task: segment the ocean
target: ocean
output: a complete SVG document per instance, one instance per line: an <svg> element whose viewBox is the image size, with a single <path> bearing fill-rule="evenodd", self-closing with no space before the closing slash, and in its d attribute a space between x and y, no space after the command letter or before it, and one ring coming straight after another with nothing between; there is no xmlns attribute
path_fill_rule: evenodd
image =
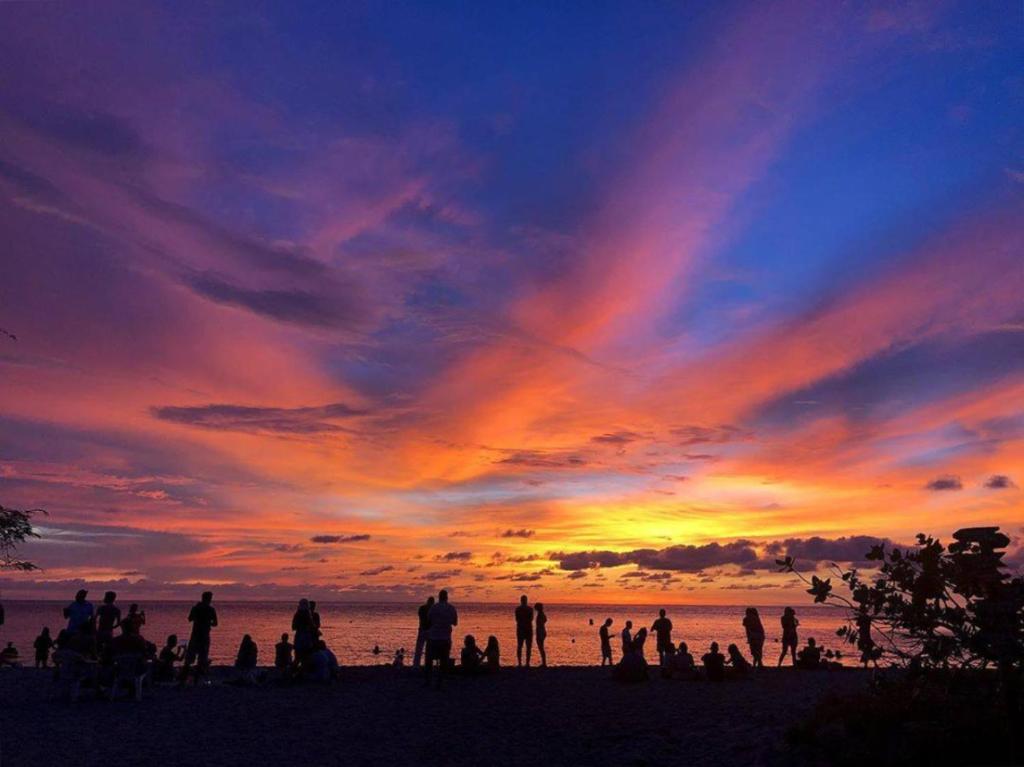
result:
<svg viewBox="0 0 1024 767"><path fill-rule="evenodd" d="M705 652L711 641L718 641L723 649L734 641L748 654L742 622L744 608L735 606L610 605L544 603L549 620L546 647L549 665L592 665L600 663L598 629L606 617L613 618L614 657L621 655L618 635L627 620L633 620L634 630L650 626L663 606L674 624L673 641L685 641L696 657ZM407 649L407 663L411 663L417 628L417 604L319 602L324 638L344 665L373 665L389 662L398 648ZM284 632L290 630L294 603L215 602L220 622L212 637L211 658L218 664L232 664L242 635L249 632L260 648L260 665L273 664L273 646ZM516 604L455 603L460 619L453 638L455 655L464 635L473 633L481 647L492 633L499 639L503 665L515 664L515 631L513 612ZM0 643L14 642L24 663L32 662L32 642L43 626L49 626L54 638L66 623L61 614L66 602L30 601L5 601L6 624L0 628ZM160 646L168 634L175 633L184 641L189 635L187 616L192 602L140 602L147 619L142 635ZM801 644L810 636L829 649L844 649L834 631L842 624L842 611L832 607L795 605L800 623ZM757 606L768 636L765 648L765 662L776 662L780 648L782 606ZM654 637L647 642L648 660L656 657ZM117 602L126 614L129 603ZM382 653L374 655L375 645Z"/></svg>

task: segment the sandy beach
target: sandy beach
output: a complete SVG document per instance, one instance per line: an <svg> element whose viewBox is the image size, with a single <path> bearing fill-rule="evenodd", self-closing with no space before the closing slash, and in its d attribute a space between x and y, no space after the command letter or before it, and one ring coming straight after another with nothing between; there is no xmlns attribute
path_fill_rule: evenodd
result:
<svg viewBox="0 0 1024 767"><path fill-rule="evenodd" d="M124 698L111 702L96 700L88 692L75 704L55 701L51 673L27 668L0 672L0 764L6 767L64 764L245 765L331 764L346 765L617 765L754 765L775 763L785 732L829 692L844 694L864 687L866 674L852 669L822 673L767 670L744 679L715 684L653 678L646 684L620 685L603 668L554 668L524 672L508 667L494 677L470 678L449 677L441 691L423 689L421 676L408 669L397 673L386 667L344 668L341 681L332 687L309 686L241 688L221 684L183 689L162 687L148 690L142 703Z"/></svg>

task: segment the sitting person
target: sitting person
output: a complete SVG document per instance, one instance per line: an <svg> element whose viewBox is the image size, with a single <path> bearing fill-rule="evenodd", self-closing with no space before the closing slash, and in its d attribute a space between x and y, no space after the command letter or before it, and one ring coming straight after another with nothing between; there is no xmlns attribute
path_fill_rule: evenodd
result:
<svg viewBox="0 0 1024 767"><path fill-rule="evenodd" d="M178 638L176 634L172 634L167 637L166 644L161 650L154 665L153 676L155 682L172 683L175 679L175 671L174 666L184 658L185 648L178 644Z"/></svg>
<svg viewBox="0 0 1024 767"><path fill-rule="evenodd" d="M140 610L138 604L134 603L130 605L128 614L121 620L120 625L123 634L141 634L141 628L146 622L145 612Z"/></svg>
<svg viewBox="0 0 1024 767"><path fill-rule="evenodd" d="M499 670L500 664L500 650L498 641L495 635L489 635L487 644L483 652L483 669L489 673L493 673Z"/></svg>
<svg viewBox="0 0 1024 767"><path fill-rule="evenodd" d="M35 652L35 668L47 668L48 664L50 650L54 647L54 642L50 634L50 628L44 627L39 635L34 641L33 645Z"/></svg>
<svg viewBox="0 0 1024 767"><path fill-rule="evenodd" d="M245 634L241 640L234 665L237 683L247 685L256 683L256 674L258 662L258 646L249 634Z"/></svg>
<svg viewBox="0 0 1024 767"><path fill-rule="evenodd" d="M671 661L669 667L673 678L690 679L699 678L700 675L695 663L693 656L688 650L688 645L684 642L680 642L671 657Z"/></svg>
<svg viewBox="0 0 1024 767"><path fill-rule="evenodd" d="M399 669L404 668L405 654L405 648L399 648L395 653L391 664L392 668Z"/></svg>
<svg viewBox="0 0 1024 767"><path fill-rule="evenodd" d="M151 653L151 646L141 635L123 633L106 642L102 647L99 680L101 687L113 688L119 679L123 680L128 676L144 676L147 670L147 658Z"/></svg>
<svg viewBox="0 0 1024 767"><path fill-rule="evenodd" d="M286 632L281 635L281 640L275 646L275 669L280 672L286 670L293 665L294 647L289 641L289 634Z"/></svg>
<svg viewBox="0 0 1024 767"><path fill-rule="evenodd" d="M644 652L645 644L648 634L647 628L641 628L632 639L630 649L631 653L638 655L646 663Z"/></svg>
<svg viewBox="0 0 1024 767"><path fill-rule="evenodd" d="M323 640L317 640L314 646L314 651L307 662L306 666L309 677L314 681L326 683L336 679L339 673L339 665L336 657Z"/></svg>
<svg viewBox="0 0 1024 767"><path fill-rule="evenodd" d="M706 676L709 681L722 681L725 676L725 656L720 653L718 642L712 642L710 646L709 652L702 656L702 660Z"/></svg>
<svg viewBox="0 0 1024 767"><path fill-rule="evenodd" d="M648 665L642 653L635 651L635 641L631 645L631 651L623 655L613 671L613 679L625 683L648 681Z"/></svg>
<svg viewBox="0 0 1024 767"><path fill-rule="evenodd" d="M751 663L742 655L736 644L730 644L727 649L728 657L728 663L737 673L744 674L749 671L752 667Z"/></svg>
<svg viewBox="0 0 1024 767"><path fill-rule="evenodd" d="M812 637L807 640L807 645L797 653L796 667L809 670L818 670L825 667L822 663L822 652L820 647L818 647L815 639Z"/></svg>
<svg viewBox="0 0 1024 767"><path fill-rule="evenodd" d="M109 654L110 658L116 658L120 656L138 656L143 659L149 650L149 643L139 634L123 634L113 638L105 646L105 654Z"/></svg>
<svg viewBox="0 0 1024 767"><path fill-rule="evenodd" d="M14 667L20 666L18 651L12 642L8 642L6 647L0 651L0 666L8 665Z"/></svg>
<svg viewBox="0 0 1024 767"><path fill-rule="evenodd" d="M466 675L475 675L479 673L481 669L481 661L483 657L483 652L478 648L474 635L465 635L464 644L460 654L460 660L462 673Z"/></svg>

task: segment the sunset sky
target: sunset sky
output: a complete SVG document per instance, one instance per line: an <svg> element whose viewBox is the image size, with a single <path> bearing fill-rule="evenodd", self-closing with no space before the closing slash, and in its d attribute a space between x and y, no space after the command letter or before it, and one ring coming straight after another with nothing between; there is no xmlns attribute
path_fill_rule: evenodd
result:
<svg viewBox="0 0 1024 767"><path fill-rule="evenodd" d="M0 381L0 504L46 508L41 540L23 549L44 570L0 577L4 596L68 596L80 581L140 597L193 596L199 583L215 585L221 598L417 599L446 585L460 601L512 600L523 589L544 600L767 604L804 598L770 563L786 550L805 563L858 560L874 537L905 543L921 530L944 535L963 525L1000 524L1018 542L1024 520L1024 78L1020 2L824 3L650 2L610 3L10 3L0 6L0 325Z"/></svg>

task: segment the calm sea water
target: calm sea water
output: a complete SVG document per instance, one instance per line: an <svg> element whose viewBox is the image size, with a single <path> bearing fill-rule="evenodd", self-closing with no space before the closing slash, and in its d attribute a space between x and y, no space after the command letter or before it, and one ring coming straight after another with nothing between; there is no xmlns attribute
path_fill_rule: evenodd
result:
<svg viewBox="0 0 1024 767"><path fill-rule="evenodd" d="M318 605L324 637L344 665L370 665L388 662L397 648L406 648L409 663L415 643L418 604L325 602ZM598 628L606 617L614 619L614 658L620 657L617 635L627 619L634 622L634 631L645 625L649 630L660 605L644 606L581 605L545 603L548 620L547 658L551 665L590 665L600 663ZM295 605L290 603L215 602L220 624L213 634L211 653L214 663L232 663L242 635L249 632L260 647L260 664L269 666L273 661L273 647L283 632L289 630ZM732 606L665 606L674 625L673 639L687 641L691 651L704 652L711 641L718 641L724 649L729 642L737 642L746 654L745 635L741 624L744 608ZM32 642L43 626L49 626L54 637L66 623L60 613L67 602L5 601L6 623L0 630L0 642L14 641L24 662L31 662ZM491 633L500 641L503 664L515 663L515 630L513 615L515 604L457 604L460 620L454 636L457 646L467 632L475 635L481 645ZM170 632L186 640L189 634L188 613L192 602L141 602L147 618L143 636L159 645ZM827 647L841 648L834 631L841 623L841 611L823 606L797 607L801 641L812 636ZM765 649L766 661L779 652L781 607L758 607L768 638ZM649 659L656 656L653 637L646 646ZM371 651L376 644L383 650L378 657ZM125 613L129 605L118 602Z"/></svg>

